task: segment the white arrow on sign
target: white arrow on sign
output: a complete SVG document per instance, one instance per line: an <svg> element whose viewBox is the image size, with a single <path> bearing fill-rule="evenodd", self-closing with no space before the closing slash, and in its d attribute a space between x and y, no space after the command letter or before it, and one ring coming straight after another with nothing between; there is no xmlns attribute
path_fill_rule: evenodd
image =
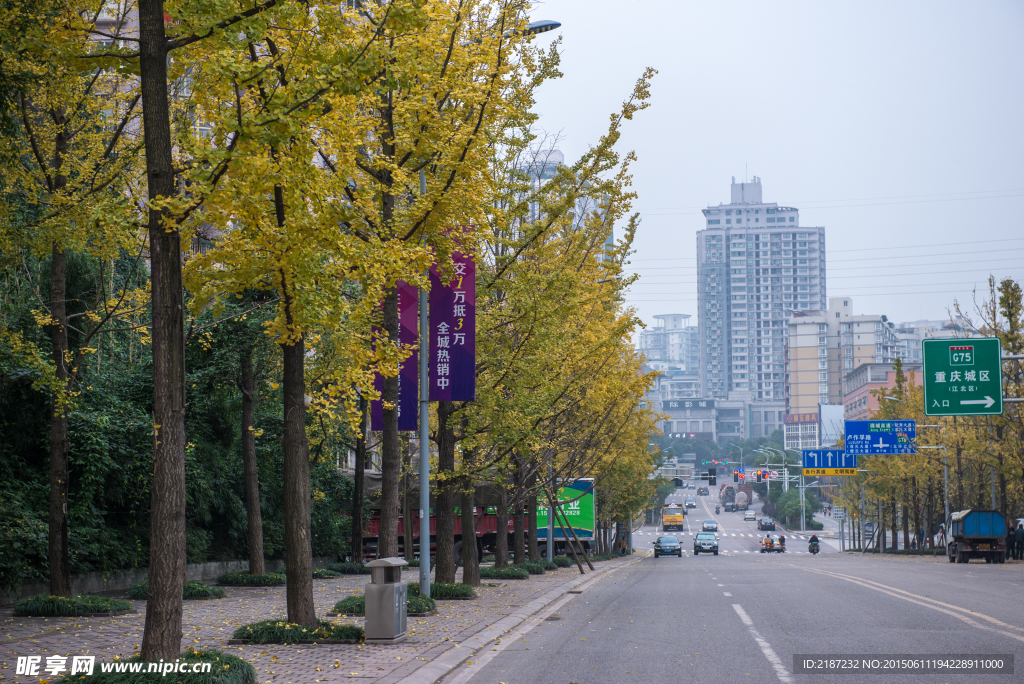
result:
<svg viewBox="0 0 1024 684"><path fill-rule="evenodd" d="M962 405L982 405L986 408L990 408L995 402L995 400L989 396L986 395L984 399L970 400L961 400L960 403Z"/></svg>

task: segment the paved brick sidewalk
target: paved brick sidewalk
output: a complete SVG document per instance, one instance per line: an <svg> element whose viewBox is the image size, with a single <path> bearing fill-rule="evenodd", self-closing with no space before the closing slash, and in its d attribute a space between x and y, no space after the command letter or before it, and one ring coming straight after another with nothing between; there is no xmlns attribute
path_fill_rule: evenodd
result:
<svg viewBox="0 0 1024 684"><path fill-rule="evenodd" d="M478 633L552 591L578 580L599 577L629 559L596 563L597 571L583 578L575 567L551 571L527 580L494 582L479 589L476 601L438 601L438 614L428 618L409 618L409 639L396 645L265 645L230 646L226 643L237 626L285 616L284 587L254 588L225 588L225 599L208 601L185 601L183 647L215 648L234 653L255 664L260 684L312 684L318 682L354 681L393 684ZM98 661L108 662L118 655L126 657L139 651L145 618L145 601L131 601L139 613L113 618L14 618L10 605L0 611L0 682L44 684L49 679L14 675L17 656L48 656L95 655ZM338 600L363 591L368 575L314 581L314 599L318 616L324 618ZM332 618L334 622L362 625L363 618ZM405 571L405 580L415 582L418 576L416 568Z"/></svg>

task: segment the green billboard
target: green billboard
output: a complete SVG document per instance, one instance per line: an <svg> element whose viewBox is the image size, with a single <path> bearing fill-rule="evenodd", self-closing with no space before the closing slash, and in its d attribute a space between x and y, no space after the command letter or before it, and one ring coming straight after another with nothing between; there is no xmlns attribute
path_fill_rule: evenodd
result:
<svg viewBox="0 0 1024 684"><path fill-rule="evenodd" d="M593 478L583 478L564 482L558 493L559 507L580 540L594 540L596 513L596 502ZM548 506L537 506L537 535L539 540L547 540ZM564 540L565 537L556 517L554 524L554 540Z"/></svg>

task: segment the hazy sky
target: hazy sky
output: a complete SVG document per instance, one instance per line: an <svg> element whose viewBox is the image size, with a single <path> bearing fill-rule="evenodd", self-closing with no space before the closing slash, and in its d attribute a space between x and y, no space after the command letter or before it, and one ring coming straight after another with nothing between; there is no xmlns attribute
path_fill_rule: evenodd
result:
<svg viewBox="0 0 1024 684"><path fill-rule="evenodd" d="M538 103L542 127L565 137L560 146L569 162L598 138L646 65L657 69L650 108L626 124L621 146L639 155L633 171L642 223L631 262L641 277L628 298L648 325L659 312L696 314L695 232L704 226L700 208L729 201L731 177L760 176L765 201L799 208L802 226L825 226L829 296L852 296L855 313L881 313L896 321L945 318L954 298L969 303L974 287L985 288L988 274L1024 280L1024 167L1024 2L752 2L661 0L548 0L537 5L531 17L562 21L564 78L543 86Z"/></svg>

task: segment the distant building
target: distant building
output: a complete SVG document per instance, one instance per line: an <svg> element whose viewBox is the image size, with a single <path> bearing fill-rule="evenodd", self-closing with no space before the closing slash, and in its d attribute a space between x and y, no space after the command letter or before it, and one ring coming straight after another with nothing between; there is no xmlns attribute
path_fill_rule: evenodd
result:
<svg viewBox="0 0 1024 684"><path fill-rule="evenodd" d="M654 316L656 325L640 330L640 350L649 362L663 362L682 370L697 371L699 364L699 352L697 327L689 325L690 314L663 314Z"/></svg>
<svg viewBox="0 0 1024 684"><path fill-rule="evenodd" d="M853 370L867 363L890 364L897 358L901 343L894 325L883 314L853 315L852 297L831 297L826 311L795 312L788 322L789 332L786 353L787 412L797 415L817 413L819 405L845 406L844 378ZM904 344L911 338L908 334L904 339ZM916 348L908 345L904 349Z"/></svg>
<svg viewBox="0 0 1024 684"><path fill-rule="evenodd" d="M847 374L844 380L844 419L849 420L869 420L872 414L879 409L880 399L871 392L882 388L890 389L895 387L896 373L892 363L865 363ZM923 380L922 363L903 363L903 370L908 382L921 387Z"/></svg>
<svg viewBox="0 0 1024 684"><path fill-rule="evenodd" d="M785 397L785 373L784 350L789 312L825 309L825 257L824 228L800 226L798 209L762 202L761 180L756 177L750 183L731 183L731 203L703 209L707 227L697 233L698 326L700 383L706 396L723 399L743 394L753 401L782 401Z"/></svg>

